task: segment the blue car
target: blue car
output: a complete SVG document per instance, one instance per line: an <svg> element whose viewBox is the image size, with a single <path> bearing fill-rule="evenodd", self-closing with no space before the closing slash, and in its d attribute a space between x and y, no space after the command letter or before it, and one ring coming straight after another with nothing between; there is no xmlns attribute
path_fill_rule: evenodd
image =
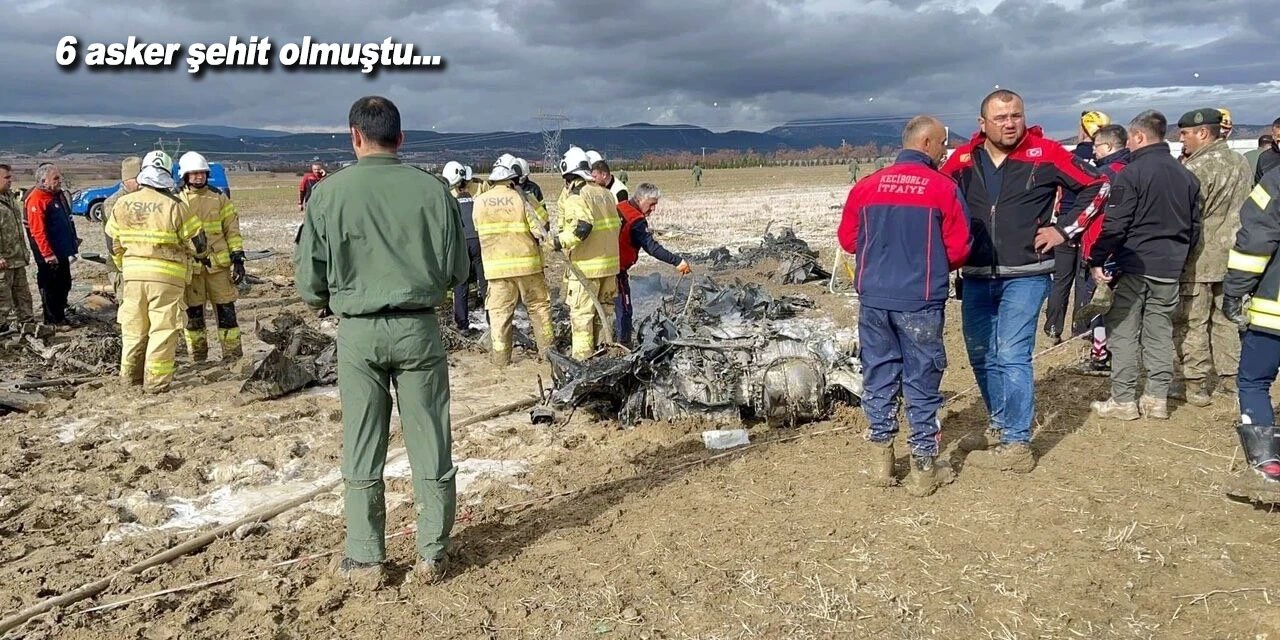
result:
<svg viewBox="0 0 1280 640"><path fill-rule="evenodd" d="M112 185L79 189L71 193L71 205L73 215L85 216L94 221L100 222L104 220L103 204L106 199L117 191L121 185L120 181ZM231 192L225 169L220 163L212 162L210 166L209 185L217 188L230 196ZM176 182L180 183L177 163L174 163L173 174Z"/></svg>

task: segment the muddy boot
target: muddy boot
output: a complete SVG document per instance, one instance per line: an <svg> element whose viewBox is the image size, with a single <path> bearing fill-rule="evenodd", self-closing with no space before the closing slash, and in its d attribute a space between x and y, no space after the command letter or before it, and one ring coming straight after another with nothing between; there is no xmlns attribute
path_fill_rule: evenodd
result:
<svg viewBox="0 0 1280 640"><path fill-rule="evenodd" d="M1013 443L1011 444L1002 444L992 449L983 451L975 451L968 456L967 462L975 467L979 468L1020 473L1028 473L1034 469L1036 465L1034 453L1028 443Z"/></svg>
<svg viewBox="0 0 1280 640"><path fill-rule="evenodd" d="M373 590L381 587L386 575L384 564L379 562L359 562L343 556L332 569L336 576L361 588Z"/></svg>
<svg viewBox="0 0 1280 640"><path fill-rule="evenodd" d="M1238 392L1235 375L1225 375L1220 377L1215 393L1222 395L1237 396Z"/></svg>
<svg viewBox="0 0 1280 640"><path fill-rule="evenodd" d="M949 466L940 462L934 456L913 456L910 471L905 484L906 492L915 497L925 497L933 494L939 487L952 481L954 477Z"/></svg>
<svg viewBox="0 0 1280 640"><path fill-rule="evenodd" d="M867 441L867 448L869 455L869 462L864 472L869 477L869 485L881 487L890 487L898 484L893 474L894 470L895 460L892 441L881 443Z"/></svg>
<svg viewBox="0 0 1280 640"><path fill-rule="evenodd" d="M1109 377L1111 373L1110 362L1105 360L1099 360L1089 357L1067 371L1079 375L1095 377Z"/></svg>
<svg viewBox="0 0 1280 640"><path fill-rule="evenodd" d="M507 350L502 351L491 351L491 363L496 366L503 367L508 366L511 362L511 351Z"/></svg>
<svg viewBox="0 0 1280 640"><path fill-rule="evenodd" d="M1167 420L1169 416L1166 399L1158 398L1151 396L1144 395L1139 399L1138 408L1142 416L1148 419Z"/></svg>
<svg viewBox="0 0 1280 640"><path fill-rule="evenodd" d="M957 447L960 451L965 452L983 451L1000 445L1000 432L993 429L988 429L981 432L972 432L961 438L957 443Z"/></svg>
<svg viewBox="0 0 1280 640"><path fill-rule="evenodd" d="M415 582L424 585L428 585L437 584L443 581L447 575L448 567L448 562L447 555L437 559L420 559L415 566L413 570L413 578Z"/></svg>
<svg viewBox="0 0 1280 640"><path fill-rule="evenodd" d="M1138 420L1141 416L1139 407L1136 402L1121 402L1117 401L1113 398L1109 398L1105 401L1095 401L1091 403L1091 410L1097 417L1105 419L1113 419L1125 421Z"/></svg>
<svg viewBox="0 0 1280 640"><path fill-rule="evenodd" d="M1207 407L1212 403L1212 399L1208 391L1208 386L1205 380L1186 380L1185 385L1184 399L1187 403L1197 407Z"/></svg>

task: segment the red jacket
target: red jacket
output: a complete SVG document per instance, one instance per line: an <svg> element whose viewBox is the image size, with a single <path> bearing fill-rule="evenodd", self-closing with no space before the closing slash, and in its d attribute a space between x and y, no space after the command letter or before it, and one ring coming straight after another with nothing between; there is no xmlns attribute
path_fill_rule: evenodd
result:
<svg viewBox="0 0 1280 640"><path fill-rule="evenodd" d="M317 183L323 179L323 176L309 171L301 180L299 187L299 205L305 204L309 199L312 190Z"/></svg>
<svg viewBox="0 0 1280 640"><path fill-rule="evenodd" d="M958 183L972 217L973 249L963 274L979 277L1009 277L1046 274L1054 272L1053 254L1041 255L1034 248L1036 231L1053 224L1054 204L1060 188L1077 193L1073 208L1058 217L1058 229L1068 240L1078 237L1080 230L1075 221L1103 208L1109 190L1107 178L1054 140L1045 138L1040 127L1030 127L1020 143L1007 157L990 182L978 161L987 137L980 132L953 153L940 170Z"/></svg>
<svg viewBox="0 0 1280 640"><path fill-rule="evenodd" d="M1076 223L1083 227L1080 243L1081 247L1081 260L1087 262L1094 245L1101 234L1105 215L1103 211L1098 211L1094 216L1080 220ZM1124 149L1102 159L1101 169L1111 181L1128 163L1130 156L1128 149Z"/></svg>
<svg viewBox="0 0 1280 640"><path fill-rule="evenodd" d="M647 225L647 220L631 200L624 200L616 205L623 222L619 237L620 269L623 274L638 261L641 248L658 260L674 266L681 262L682 258L666 249L654 238Z"/></svg>
<svg viewBox="0 0 1280 640"><path fill-rule="evenodd" d="M942 307L948 298L949 272L962 266L969 254L971 241L969 217L964 200L954 182L934 168L933 161L920 151L903 150L894 164L859 181L850 191L837 234L842 249L858 256L855 283L861 304L878 309L907 312Z"/></svg>
<svg viewBox="0 0 1280 640"><path fill-rule="evenodd" d="M32 189L25 201L25 222L33 250L39 260L47 262L54 257L64 258L78 254L78 244L74 225L70 216L70 206L64 191L52 192L38 187Z"/></svg>

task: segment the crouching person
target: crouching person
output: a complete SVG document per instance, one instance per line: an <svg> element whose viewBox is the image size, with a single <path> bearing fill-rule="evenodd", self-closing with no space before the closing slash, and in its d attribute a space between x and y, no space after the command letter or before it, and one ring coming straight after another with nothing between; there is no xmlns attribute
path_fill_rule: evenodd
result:
<svg viewBox="0 0 1280 640"><path fill-rule="evenodd" d="M868 436L873 456L871 472L874 484L885 486L895 485L893 440L898 430L897 418L899 397L906 398L912 460L906 488L913 496L927 496L952 478L950 470L938 462L941 426L937 416L943 400L939 387L947 362L943 341L944 310L948 295L950 272L962 266L970 250L969 215L956 183L936 170L945 153L946 132L941 122L929 116L918 116L907 123L903 136L903 149L895 163L858 182L848 196L837 236L843 249L858 256L855 283L860 303L859 331L865 391L862 403L870 425Z"/></svg>

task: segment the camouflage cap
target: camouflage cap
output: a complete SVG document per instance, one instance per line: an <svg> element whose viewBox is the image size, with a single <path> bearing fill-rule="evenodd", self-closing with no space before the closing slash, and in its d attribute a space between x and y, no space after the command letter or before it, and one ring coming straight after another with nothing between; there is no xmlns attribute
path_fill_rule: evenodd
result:
<svg viewBox="0 0 1280 640"><path fill-rule="evenodd" d="M1201 108L1186 113L1178 120L1177 125L1179 128L1183 128L1216 125L1222 125L1222 114L1218 109L1212 108Z"/></svg>
<svg viewBox="0 0 1280 640"><path fill-rule="evenodd" d="M121 166L121 181L136 179L141 169L142 159L139 157L128 157L123 160Z"/></svg>

